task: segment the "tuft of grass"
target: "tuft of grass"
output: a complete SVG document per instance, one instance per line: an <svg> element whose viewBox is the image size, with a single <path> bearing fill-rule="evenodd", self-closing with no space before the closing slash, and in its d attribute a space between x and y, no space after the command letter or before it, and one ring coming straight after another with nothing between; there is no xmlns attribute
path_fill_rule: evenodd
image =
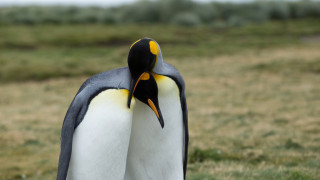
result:
<svg viewBox="0 0 320 180"><path fill-rule="evenodd" d="M198 148L194 148L189 154L189 161L190 163L201 162L208 160L219 161L226 158L224 154L223 156L221 150L216 150L212 149L208 150L202 150Z"/></svg>
<svg viewBox="0 0 320 180"><path fill-rule="evenodd" d="M286 179L287 180L313 180L316 178L314 178L310 175L304 172L298 171L292 171Z"/></svg>
<svg viewBox="0 0 320 180"><path fill-rule="evenodd" d="M186 178L188 179L186 180L216 180L216 178L212 175L210 175L202 173L194 173L196 174L192 174Z"/></svg>
<svg viewBox="0 0 320 180"><path fill-rule="evenodd" d="M298 143L293 141L292 139L288 139L285 144L285 148L288 149L301 149L304 147Z"/></svg>
<svg viewBox="0 0 320 180"><path fill-rule="evenodd" d="M41 146L41 144L38 140L34 140L30 139L32 140L28 140L24 142L24 146Z"/></svg>
<svg viewBox="0 0 320 180"><path fill-rule="evenodd" d="M203 150L199 148L195 148L190 151L189 156L189 162L192 163L200 163L206 161L241 161L250 163L254 164L259 163L268 159L266 155L260 152L249 150L242 151L236 152L222 152L221 150L217 149L209 149Z"/></svg>

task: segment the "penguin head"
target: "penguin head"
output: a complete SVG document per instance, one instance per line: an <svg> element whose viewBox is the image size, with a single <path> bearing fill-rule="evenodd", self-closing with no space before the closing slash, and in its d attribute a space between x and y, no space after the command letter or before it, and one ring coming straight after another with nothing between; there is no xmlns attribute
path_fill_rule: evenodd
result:
<svg viewBox="0 0 320 180"><path fill-rule="evenodd" d="M134 79L138 79L144 72L152 72L152 71L156 64L159 53L159 49L157 43L153 40L149 38L144 38L138 40L131 45L128 57L128 64L131 74Z"/></svg>
<svg viewBox="0 0 320 180"><path fill-rule="evenodd" d="M157 44L154 40L147 38L143 38L135 42L131 45L128 57L128 64L132 79L129 91L128 103L128 107L130 108L131 100L133 95L142 102L149 106L153 110L159 121L162 128L164 127L164 123L160 109L158 99L158 89L157 84L152 74L154 68L156 64L159 53L159 49Z"/></svg>

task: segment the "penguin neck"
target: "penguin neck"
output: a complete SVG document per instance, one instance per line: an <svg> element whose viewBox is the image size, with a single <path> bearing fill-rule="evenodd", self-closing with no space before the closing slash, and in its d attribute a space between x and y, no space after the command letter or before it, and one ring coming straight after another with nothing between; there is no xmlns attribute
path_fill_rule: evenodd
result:
<svg viewBox="0 0 320 180"><path fill-rule="evenodd" d="M165 124L163 130L161 127L157 118L152 110L142 102L137 101L133 114L133 124L131 133L127 164L126 177L136 177L136 179L151 179L156 176L160 179L183 179L183 126L181 105L179 95L179 90L175 82L171 78L160 75L154 75L158 85L158 95L160 108L162 112Z"/></svg>
<svg viewBox="0 0 320 180"><path fill-rule="evenodd" d="M159 53L158 55L156 64L153 70L153 72L158 74L162 74L164 67L164 61L162 57L161 49L159 47Z"/></svg>

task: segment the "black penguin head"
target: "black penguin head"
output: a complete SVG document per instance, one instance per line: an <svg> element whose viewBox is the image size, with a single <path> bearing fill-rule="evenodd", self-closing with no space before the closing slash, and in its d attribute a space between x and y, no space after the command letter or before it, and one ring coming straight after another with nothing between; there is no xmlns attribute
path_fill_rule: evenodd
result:
<svg viewBox="0 0 320 180"><path fill-rule="evenodd" d="M159 52L156 42L151 39L147 38L143 38L138 40L131 45L128 57L128 64L132 77L138 79L143 72L151 72L154 67L156 63Z"/></svg>
<svg viewBox="0 0 320 180"><path fill-rule="evenodd" d="M151 39L147 38L144 38L137 41L131 45L128 57L128 64L132 79L129 91L128 103L128 107L130 108L131 100L133 95L142 102L149 106L154 112L158 119L163 129L164 123L160 109L158 99L158 89L157 84L152 74L152 71L156 64L158 55L159 53L159 49L157 43Z"/></svg>

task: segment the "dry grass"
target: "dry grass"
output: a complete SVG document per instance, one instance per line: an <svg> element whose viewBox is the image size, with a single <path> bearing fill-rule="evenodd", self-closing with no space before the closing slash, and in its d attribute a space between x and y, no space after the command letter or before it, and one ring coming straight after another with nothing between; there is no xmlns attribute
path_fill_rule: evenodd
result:
<svg viewBox="0 0 320 180"><path fill-rule="evenodd" d="M168 58L167 61L177 67L185 78L187 86L187 94L189 111L190 143L190 161L188 171L189 179L320 179L320 157L320 109L320 46L318 42L310 44L288 46L281 48L268 48L242 51L236 54L230 55L223 54L212 57L177 58ZM0 180L19 179L25 176L29 179L55 179L58 156L60 130L65 113L74 95L86 77L81 78L55 79L37 82L8 83L0 85L0 165Z"/></svg>
<svg viewBox="0 0 320 180"><path fill-rule="evenodd" d="M190 117L191 141L190 146L191 154L190 156L200 163L189 164L190 174L201 172L212 176L200 176L199 179L216 177L222 179L315 179L319 178L320 158L319 149L320 135L318 131L320 124L320 93L320 76L319 71L320 57L319 46L300 48L267 49L257 52L247 52L237 55L216 57L212 59L190 60L186 63L179 63L181 67L186 78ZM285 64L282 66L274 66L275 63ZM200 152L195 151L194 148L201 148Z"/></svg>
<svg viewBox="0 0 320 180"><path fill-rule="evenodd" d="M0 123L0 165L0 179L21 179L24 173L27 177L34 176L39 176L39 179L48 179L41 176L51 175L50 179L53 179L56 169L59 145L59 137L61 124L68 106L78 88L81 83L81 79L74 80L70 79L61 79L43 82L37 82L15 83L2 85L0 89L2 96L0 103L1 112L0 115L1 122Z"/></svg>

